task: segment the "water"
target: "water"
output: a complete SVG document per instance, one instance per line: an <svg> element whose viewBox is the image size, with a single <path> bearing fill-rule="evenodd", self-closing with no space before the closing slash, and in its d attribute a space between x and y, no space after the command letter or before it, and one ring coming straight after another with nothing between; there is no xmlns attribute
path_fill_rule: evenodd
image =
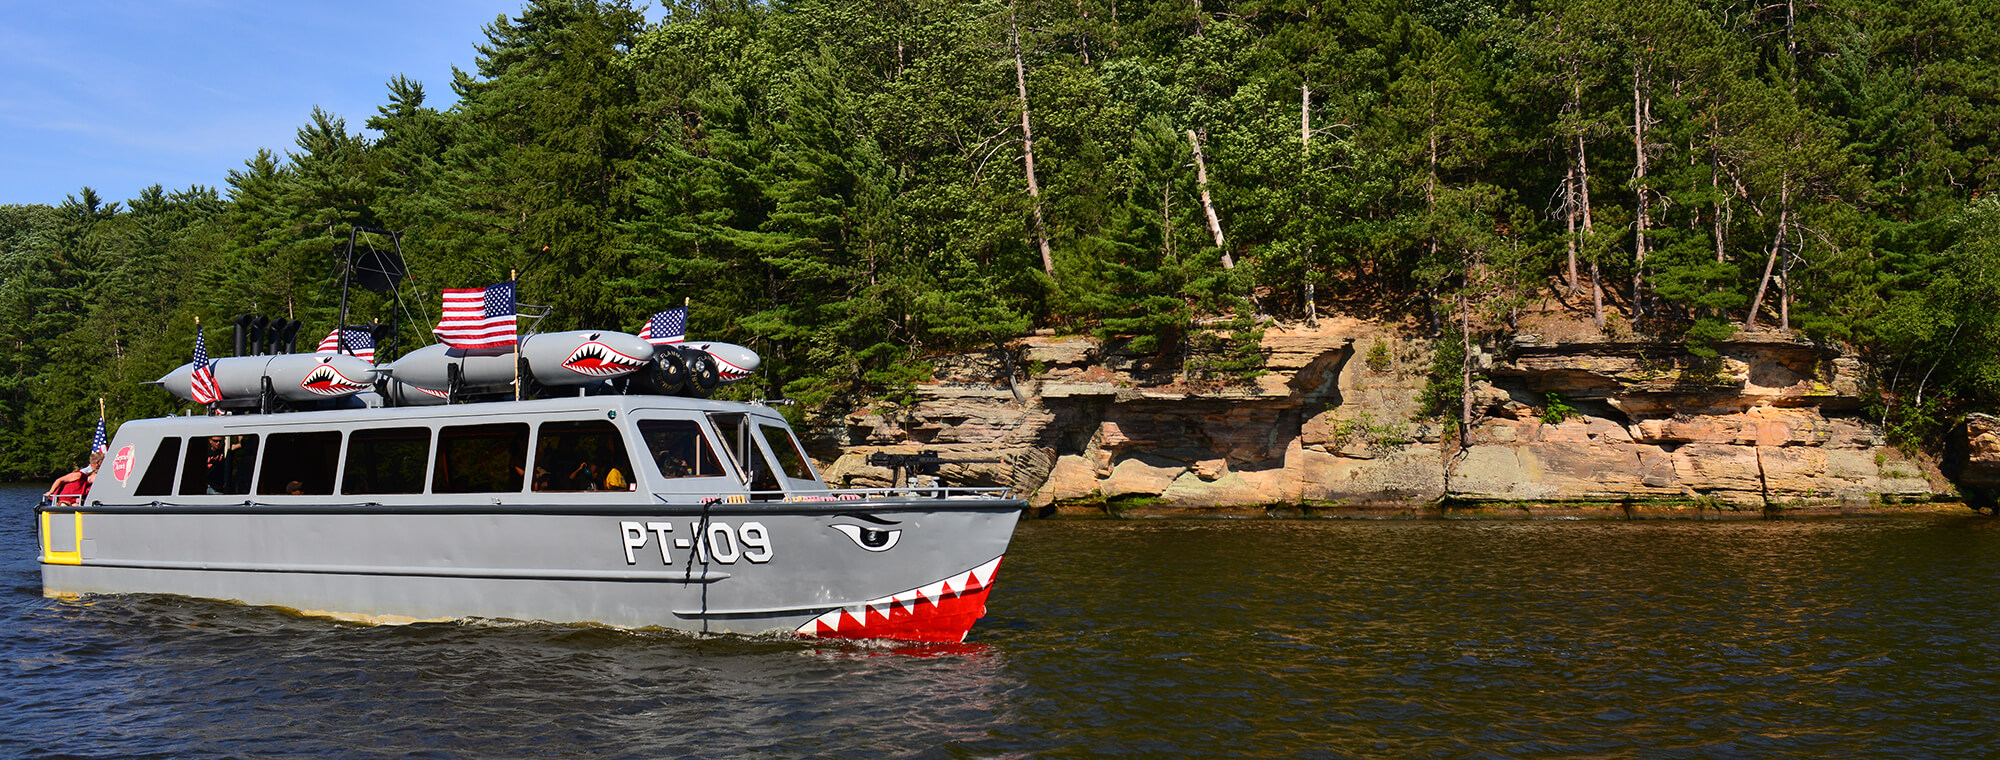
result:
<svg viewBox="0 0 2000 760"><path fill-rule="evenodd" d="M167 597L100 597L73 603L41 598L29 514L36 488L0 490L0 756L173 757L1202 757L2000 757L2000 611L2000 521L1967 515L1773 522L1329 521L1025 522L982 620L966 646L901 648L519 624L436 624L371 628L262 609Z"/></svg>

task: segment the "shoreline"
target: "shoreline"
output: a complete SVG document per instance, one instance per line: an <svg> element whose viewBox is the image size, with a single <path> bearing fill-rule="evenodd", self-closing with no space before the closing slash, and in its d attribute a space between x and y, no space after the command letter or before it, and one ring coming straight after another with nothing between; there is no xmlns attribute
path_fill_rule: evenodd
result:
<svg viewBox="0 0 2000 760"><path fill-rule="evenodd" d="M1861 518L1936 515L1953 515L1993 518L1956 500L1910 503L1854 503L1743 508L1699 502L1609 502L1567 503L1533 502L1466 502L1351 505L1329 504L1289 504L1195 508L1111 504L1103 502L1058 504L1028 510L1027 518L1041 520L1139 520L1162 519L1214 520L1249 519L1298 520L1503 520L1721 521Z"/></svg>

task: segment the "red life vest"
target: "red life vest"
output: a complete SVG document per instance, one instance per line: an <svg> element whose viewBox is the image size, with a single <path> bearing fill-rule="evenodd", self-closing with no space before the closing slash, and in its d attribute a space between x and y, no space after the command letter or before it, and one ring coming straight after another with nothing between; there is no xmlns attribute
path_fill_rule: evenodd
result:
<svg viewBox="0 0 2000 760"><path fill-rule="evenodd" d="M80 504L89 487L87 480L88 474L81 469L73 473L78 476L75 480L61 484L54 495L54 502L58 504Z"/></svg>

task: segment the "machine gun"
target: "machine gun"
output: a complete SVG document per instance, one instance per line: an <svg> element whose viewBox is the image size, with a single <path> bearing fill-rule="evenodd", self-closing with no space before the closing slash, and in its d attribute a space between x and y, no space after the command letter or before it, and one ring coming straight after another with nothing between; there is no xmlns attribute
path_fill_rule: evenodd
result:
<svg viewBox="0 0 2000 760"><path fill-rule="evenodd" d="M944 464L1005 463L1009 460L999 458L945 459L936 451L925 450L912 454L895 454L879 451L870 455L866 461L871 466L892 469L892 483L897 487L905 487L905 476L930 475L937 479ZM938 478L934 484L942 488L946 485Z"/></svg>

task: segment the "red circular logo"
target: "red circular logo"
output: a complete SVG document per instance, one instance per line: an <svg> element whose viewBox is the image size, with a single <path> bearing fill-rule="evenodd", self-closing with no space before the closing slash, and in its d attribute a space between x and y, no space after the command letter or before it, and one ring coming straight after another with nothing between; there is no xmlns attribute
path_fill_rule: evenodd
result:
<svg viewBox="0 0 2000 760"><path fill-rule="evenodd" d="M113 460L112 474L122 484L126 481L132 470L133 458L133 447L129 445L120 449Z"/></svg>

